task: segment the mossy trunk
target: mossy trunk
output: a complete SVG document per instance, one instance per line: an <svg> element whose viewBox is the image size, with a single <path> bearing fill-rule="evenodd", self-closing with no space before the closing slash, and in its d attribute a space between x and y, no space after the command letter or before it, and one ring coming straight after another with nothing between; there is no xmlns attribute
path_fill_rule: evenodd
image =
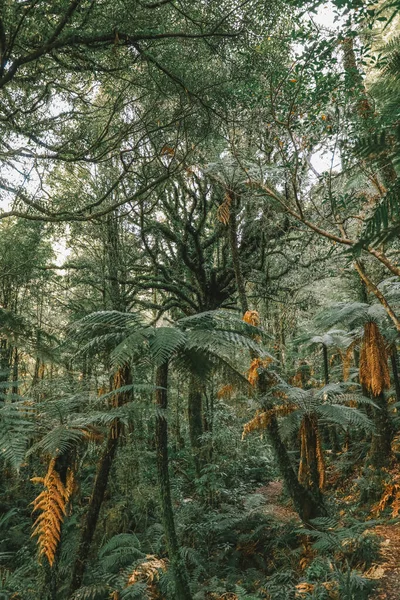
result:
<svg viewBox="0 0 400 600"><path fill-rule="evenodd" d="M237 228L237 217L238 199L236 194L232 190L228 193L231 197L232 202L231 207L231 212L228 226L229 230L229 238L232 262L235 275L236 285L238 293L239 301L243 314L249 310L248 302L246 292L245 282L243 276L239 252Z"/></svg>
<svg viewBox="0 0 400 600"><path fill-rule="evenodd" d="M188 413L189 433L191 446L195 467L197 477L200 477L203 460L203 451L201 437L203 434L203 421L202 398L202 394L195 377L191 376L189 383L188 404Z"/></svg>
<svg viewBox="0 0 400 600"><path fill-rule="evenodd" d="M92 541L96 528L100 511L104 498L107 487L110 472L117 449L118 441L119 425L112 427L109 433L105 447L101 456L97 471L94 485L88 508L81 532L79 544L73 568L69 593L70 597L78 590L82 583L86 567Z"/></svg>
<svg viewBox="0 0 400 600"><path fill-rule="evenodd" d="M122 428L121 424L116 419L110 428L105 446L98 464L95 480L86 515L82 526L80 539L73 567L69 593L70 598L78 590L82 583L88 560L91 545L95 532L108 483L110 473L115 457ZM130 369L128 365L119 369L118 376L119 387L131 384L132 382ZM130 399L130 391L115 395L115 405L120 406Z"/></svg>
<svg viewBox="0 0 400 600"><path fill-rule="evenodd" d="M400 402L400 383L398 365L398 353L397 349L396 344L393 344L390 355L392 369L393 379L394 384L396 393L396 398L397 402Z"/></svg>
<svg viewBox="0 0 400 600"><path fill-rule="evenodd" d="M156 369L156 381L155 402L160 412L156 416L156 427L155 436L158 478L161 499L162 517L169 558L175 585L175 594L174 598L177 600L192 600L185 565L180 555L175 526L171 495L169 473L168 440L168 425L165 412L168 406L168 363L164 363Z"/></svg>
<svg viewBox="0 0 400 600"><path fill-rule="evenodd" d="M319 502L321 502L320 477L318 455L318 425L315 415L310 415L306 414L303 419L300 430L301 442L301 453L299 471L299 480Z"/></svg>
<svg viewBox="0 0 400 600"><path fill-rule="evenodd" d="M373 409L373 415L375 430L372 436L370 457L372 465L377 468L380 468L387 465L391 456L391 444L393 436L393 427L390 418L386 399L383 393L378 396L373 398L374 403L379 407Z"/></svg>
<svg viewBox="0 0 400 600"><path fill-rule="evenodd" d="M312 519L317 517L326 515L326 510L323 505L321 500L317 498L300 483L294 470L286 448L280 436L276 417L272 416L267 429L268 436L276 457L279 470L284 481L287 490L292 500L296 510L302 520L307 523Z"/></svg>

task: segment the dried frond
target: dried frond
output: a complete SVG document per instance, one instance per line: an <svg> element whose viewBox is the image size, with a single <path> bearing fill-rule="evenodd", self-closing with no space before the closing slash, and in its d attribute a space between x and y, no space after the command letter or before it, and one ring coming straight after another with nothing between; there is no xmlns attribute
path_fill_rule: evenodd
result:
<svg viewBox="0 0 400 600"><path fill-rule="evenodd" d="M273 411L257 411L255 417L250 421L244 425L242 435L242 439L244 439L246 435L253 431L258 431L263 430L267 428L273 414Z"/></svg>
<svg viewBox="0 0 400 600"><path fill-rule="evenodd" d="M243 321L253 326L258 327L260 324L260 319L258 311L252 310L247 310L243 317Z"/></svg>
<svg viewBox="0 0 400 600"><path fill-rule="evenodd" d="M42 484L45 488L32 503L33 507L33 512L40 511L40 513L33 525L33 531L32 536L38 536L39 556L45 555L51 567L53 565L57 548L61 535L61 527L66 511L66 506L74 489L74 479L72 471L68 471L66 485L63 484L58 473L55 468L55 459L52 459L49 465L47 473L44 477L35 477L31 479L32 482Z"/></svg>
<svg viewBox="0 0 400 600"><path fill-rule="evenodd" d="M316 432L316 438L317 442L316 449L317 461L317 465L319 476L319 487L322 491L325 487L326 479L326 472L325 461L323 451L320 433L317 425Z"/></svg>
<svg viewBox="0 0 400 600"><path fill-rule="evenodd" d="M346 381L348 380L350 373L350 369L351 363L353 356L354 349L360 341L356 338L347 348L344 354L340 355L342 356L343 376L343 380Z"/></svg>
<svg viewBox="0 0 400 600"><path fill-rule="evenodd" d="M308 595L313 592L315 585L307 582L301 582L295 586L296 589L295 598L300 598Z"/></svg>
<svg viewBox="0 0 400 600"><path fill-rule="evenodd" d="M233 386L234 385L229 384L225 385L218 391L217 396L218 399L224 398L231 399L233 391Z"/></svg>
<svg viewBox="0 0 400 600"><path fill-rule="evenodd" d="M257 382L259 375L258 369L265 369L272 363L272 359L268 357L266 359L256 358L252 360L248 374L247 378L250 384L254 386Z"/></svg>
<svg viewBox="0 0 400 600"><path fill-rule="evenodd" d="M230 217L230 208L232 201L232 200L228 192L226 192L224 199L222 203L218 208L217 213L217 217L219 221L226 225L229 223Z"/></svg>
<svg viewBox="0 0 400 600"><path fill-rule="evenodd" d="M376 516L383 512L389 505L392 510L392 517L395 518L400 516L400 474L391 472L392 477L390 482L386 484L381 499L373 506L372 510L372 514Z"/></svg>
<svg viewBox="0 0 400 600"><path fill-rule="evenodd" d="M325 485L326 471L322 445L318 425L318 420L315 414L310 415L305 415L301 423L300 430L300 439L301 443L300 460L298 475L299 482L308 487L313 487L312 474L313 464L315 464L318 474L318 487L322 490Z"/></svg>
<svg viewBox="0 0 400 600"><path fill-rule="evenodd" d="M379 396L384 390L390 388L390 378L387 352L384 340L375 321L368 321L364 327L364 336L360 354L360 373L359 371L360 382L366 386L367 390L371 392L375 396Z"/></svg>
<svg viewBox="0 0 400 600"><path fill-rule="evenodd" d="M263 430L267 428L273 416L286 416L295 410L296 410L296 406L287 404L288 405L283 405L277 406L267 411L257 411L255 417L248 422L244 425L242 435L242 441L251 431L258 431Z"/></svg>
<svg viewBox="0 0 400 600"><path fill-rule="evenodd" d="M102 385L97 391L98 397L100 397L106 394L109 390L107 386L106 385Z"/></svg>
<svg viewBox="0 0 400 600"><path fill-rule="evenodd" d="M175 154L175 150L171 147L165 144L161 151L162 154L165 155L174 156Z"/></svg>
<svg viewBox="0 0 400 600"><path fill-rule="evenodd" d="M147 596L149 600L161 600L161 597L157 589L156 584L160 577L160 572L166 572L167 568L167 561L163 559L159 559L154 555L146 555L146 560L137 567L130 576L128 580L128 586L139 582L143 582L147 584Z"/></svg>

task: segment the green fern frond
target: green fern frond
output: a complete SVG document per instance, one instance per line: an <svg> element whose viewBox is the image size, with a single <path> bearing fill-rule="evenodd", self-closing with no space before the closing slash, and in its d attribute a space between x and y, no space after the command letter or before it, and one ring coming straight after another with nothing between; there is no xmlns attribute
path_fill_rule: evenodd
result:
<svg viewBox="0 0 400 600"><path fill-rule="evenodd" d="M100 567L105 571L114 573L119 571L123 568L133 564L136 560L145 558L145 554L140 549L140 544L138 539L134 534L122 533L114 536L103 545L99 552Z"/></svg>
<svg viewBox="0 0 400 600"><path fill-rule="evenodd" d="M0 409L0 458L10 465L14 469L18 470L22 463L25 457L28 444L34 433L34 408L23 402L16 402L3 405Z"/></svg>

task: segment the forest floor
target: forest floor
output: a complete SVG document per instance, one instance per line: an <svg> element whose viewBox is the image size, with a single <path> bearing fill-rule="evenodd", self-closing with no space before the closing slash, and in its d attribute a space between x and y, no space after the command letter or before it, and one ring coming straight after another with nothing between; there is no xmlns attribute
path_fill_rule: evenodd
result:
<svg viewBox="0 0 400 600"><path fill-rule="evenodd" d="M381 539L381 551L382 561L375 565L369 570L368 574L369 578L378 580L378 587L375 596L376 600L400 600L400 523L384 525L377 526L373 530ZM271 514L280 520L285 521L295 520L300 521L296 512L288 506L282 505L282 499L283 485L282 481L272 481L267 485L257 489L257 494L261 494L267 501L263 512Z"/></svg>
<svg viewBox="0 0 400 600"><path fill-rule="evenodd" d="M379 584L376 598L380 600L400 600L400 523L389 525L380 525L374 528L374 532L382 538L381 546L382 562L371 570L371 577L379 580Z"/></svg>
<svg viewBox="0 0 400 600"><path fill-rule="evenodd" d="M272 481L267 485L257 489L256 493L263 495L267 502L263 509L264 513L271 514L278 519L286 522L293 520L300 521L300 520L296 512L291 508L282 504L281 498L283 491L283 481Z"/></svg>

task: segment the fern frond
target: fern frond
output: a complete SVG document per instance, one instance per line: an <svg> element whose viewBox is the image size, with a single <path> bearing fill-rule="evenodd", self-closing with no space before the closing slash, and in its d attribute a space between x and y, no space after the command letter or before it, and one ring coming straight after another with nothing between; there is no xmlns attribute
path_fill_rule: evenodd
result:
<svg viewBox="0 0 400 600"><path fill-rule="evenodd" d="M140 549L140 544L138 538L133 534L123 533L125 534L118 534L114 536L104 544L99 553L100 565L103 570L110 573L115 573L126 567L130 566L135 561L144 557L143 553Z"/></svg>
<svg viewBox="0 0 400 600"><path fill-rule="evenodd" d="M0 456L3 460L11 465L14 469L18 470L24 459L29 441L33 435L34 431L34 407L24 402L15 402L8 404L4 404L0 409Z"/></svg>
<svg viewBox="0 0 400 600"><path fill-rule="evenodd" d="M61 527L66 511L66 506L69 500L72 487L71 480L72 475L70 471L67 480L67 484L64 486L55 468L55 461L53 458L50 462L47 473L44 477L35 477L31 479L32 482L42 484L45 488L32 503L33 507L33 512L40 512L40 513L33 525L33 529L32 536L38 536L39 556L44 555L52 568L54 561L57 548L61 535Z"/></svg>

